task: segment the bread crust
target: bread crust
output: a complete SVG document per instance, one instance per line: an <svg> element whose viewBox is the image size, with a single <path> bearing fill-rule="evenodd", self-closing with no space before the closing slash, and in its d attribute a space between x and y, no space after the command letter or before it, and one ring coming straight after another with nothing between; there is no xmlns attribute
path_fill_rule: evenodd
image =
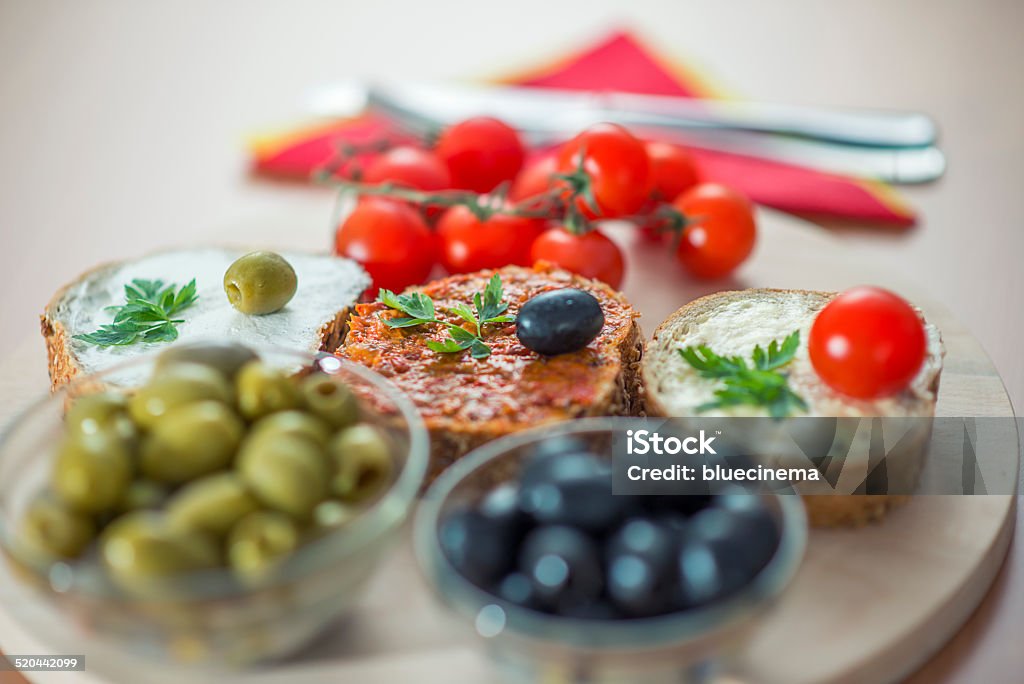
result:
<svg viewBox="0 0 1024 684"><path fill-rule="evenodd" d="M675 332L683 323L712 311L722 303L764 295L793 294L819 298L823 307L839 293L813 290L767 288L755 288L714 293L695 299L674 312L657 327L648 346L648 352L642 370L642 382L646 411L650 416L671 417L657 389L658 353L673 344ZM911 497L905 494L859 494L855 495L803 495L810 525L817 527L855 527L882 520L889 510L905 504ZM941 373L941 365L930 381L928 389L937 397ZM927 444L922 444L922 449L927 449ZM934 400L931 407L934 412Z"/></svg>
<svg viewBox="0 0 1024 684"><path fill-rule="evenodd" d="M41 330L47 350L48 368L52 392L69 383L83 372L71 352L67 332L55 315L57 308L66 296L70 289L106 270L115 268L123 262L117 261L107 261L89 269L57 290L48 302L40 319Z"/></svg>

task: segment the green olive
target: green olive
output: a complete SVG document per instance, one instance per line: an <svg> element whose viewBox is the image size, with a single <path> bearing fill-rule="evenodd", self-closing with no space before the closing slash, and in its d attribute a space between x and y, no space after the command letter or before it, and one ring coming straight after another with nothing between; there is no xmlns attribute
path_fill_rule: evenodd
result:
<svg viewBox="0 0 1024 684"><path fill-rule="evenodd" d="M151 588L154 581L171 579L178 575L216 567L220 562L220 552L212 538L202 533L182 530L170 524L163 514L151 511L137 511L120 517L109 525L101 536L101 558L112 578L124 587L133 590Z"/></svg>
<svg viewBox="0 0 1024 684"><path fill-rule="evenodd" d="M232 403L232 390L230 384L220 373L209 367L192 363L180 363L161 368L147 384L140 388L130 401L131 415L140 426L147 429L152 428L155 422L178 406L204 400L210 400L228 404Z"/></svg>
<svg viewBox="0 0 1024 684"><path fill-rule="evenodd" d="M357 400L351 390L338 379L324 373L318 373L309 376L303 380L300 387L305 405L309 411L323 419L336 428L342 428L354 424L359 419L359 409Z"/></svg>
<svg viewBox="0 0 1024 684"><path fill-rule="evenodd" d="M125 513L138 510L154 510L160 508L168 498L169 490L165 485L146 479L136 479L129 484L117 508L118 512Z"/></svg>
<svg viewBox="0 0 1024 684"><path fill-rule="evenodd" d="M238 467L243 481L259 500L269 507L289 514L301 520L308 519L316 505L326 497L329 474L326 460L321 450L305 439L287 434L279 434L246 443L239 456Z"/></svg>
<svg viewBox="0 0 1024 684"><path fill-rule="evenodd" d="M243 313L253 315L261 315L273 313L285 307L295 294L297 286L297 279L294 269L283 257L276 253L259 251L244 255L235 261L227 270L224 277L224 287L228 300L234 308Z"/></svg>
<svg viewBox="0 0 1024 684"><path fill-rule="evenodd" d="M101 513L115 510L131 481L133 472L133 460L131 452L121 438L106 432L88 434L69 434L59 448L51 477L52 487L60 499L71 508L84 513Z"/></svg>
<svg viewBox="0 0 1024 684"><path fill-rule="evenodd" d="M16 548L33 562L51 562L58 559L67 559L79 557L96 535L96 527L91 518L86 515L73 511L52 498L44 495L38 497L30 503L22 519L18 534Z"/></svg>
<svg viewBox="0 0 1024 684"><path fill-rule="evenodd" d="M317 537L345 526L360 514L359 508L353 505L334 500L326 500L317 505L312 514L312 524L310 530L313 537Z"/></svg>
<svg viewBox="0 0 1024 684"><path fill-rule="evenodd" d="M272 414L259 420L252 426L247 441L257 440L271 435L286 434L307 439L321 449L326 449L331 437L331 430L329 426L317 417L301 411L291 410Z"/></svg>
<svg viewBox="0 0 1024 684"><path fill-rule="evenodd" d="M213 368L229 379L234 379L238 372L245 364L258 359L257 353L246 347L238 344L223 342L212 342L177 344L163 352L157 357L156 366L158 370L181 363L197 364Z"/></svg>
<svg viewBox="0 0 1024 684"><path fill-rule="evenodd" d="M237 398L239 411L246 419L254 420L276 412L298 408L300 404L299 392L294 382L282 372L259 362L251 362L242 368L236 380Z"/></svg>
<svg viewBox="0 0 1024 684"><path fill-rule="evenodd" d="M125 393L106 391L82 396L74 400L66 414L66 423L68 431L74 434L91 434L103 431L115 434L130 445L136 445L138 438L138 430L128 413L129 400Z"/></svg>
<svg viewBox="0 0 1024 684"><path fill-rule="evenodd" d="M237 475L231 471L207 476L190 483L173 496L167 507L167 515L171 524L186 529L198 530L220 537L225 536L240 519L257 510L258 505L255 499L247 490Z"/></svg>
<svg viewBox="0 0 1024 684"><path fill-rule="evenodd" d="M228 563L244 582L258 581L265 578L275 567L298 547L300 540L300 534L296 525L287 515L272 511L259 511L250 514L238 522L230 532L227 543Z"/></svg>
<svg viewBox="0 0 1024 684"><path fill-rule="evenodd" d="M217 401L200 401L175 408L158 419L142 445L140 463L143 475L156 481L171 484L179 484L225 468L230 465L244 434L244 423L224 404Z"/></svg>
<svg viewBox="0 0 1024 684"><path fill-rule="evenodd" d="M383 435L375 428L367 424L360 424L342 430L332 439L328 452L334 467L334 474L331 484L331 490L334 495L345 501L356 502L365 501L380 492L387 484L391 476L394 466L388 443Z"/></svg>

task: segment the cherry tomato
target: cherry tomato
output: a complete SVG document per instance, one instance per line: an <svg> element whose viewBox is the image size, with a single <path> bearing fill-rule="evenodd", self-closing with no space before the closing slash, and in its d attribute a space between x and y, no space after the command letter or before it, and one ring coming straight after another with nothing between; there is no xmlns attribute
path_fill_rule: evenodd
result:
<svg viewBox="0 0 1024 684"><path fill-rule="evenodd" d="M620 248L603 233L597 230L592 230L581 235L574 234L562 227L554 227L544 232L534 241L531 251L531 257L534 262L541 260L551 262L567 270L585 277L603 281L613 288L618 289L623 279L624 271L624 259Z"/></svg>
<svg viewBox="0 0 1024 684"><path fill-rule="evenodd" d="M553 174L557 173L558 161L556 154L547 154L528 163L518 175L510 190L509 197L515 201L519 201L540 195L550 190L554 184Z"/></svg>
<svg viewBox="0 0 1024 684"><path fill-rule="evenodd" d="M695 160L688 150L678 145L661 142L647 142L645 146L651 165L652 182L651 197L655 200L671 201L685 191L699 183L699 175Z"/></svg>
<svg viewBox="0 0 1024 684"><path fill-rule="evenodd" d="M517 132L502 121L489 117L476 117L456 124L443 132L438 141L435 152L448 166L454 187L481 193L489 192L503 182L513 180L522 166L525 154L523 145Z"/></svg>
<svg viewBox="0 0 1024 684"><path fill-rule="evenodd" d="M449 273L466 273L488 268L499 268L508 264L531 265L530 255L533 242L544 230L544 224L539 220L496 213L484 221L480 221L469 208L460 205L451 207L442 216L437 225L437 231L441 244L439 255L441 263Z"/></svg>
<svg viewBox="0 0 1024 684"><path fill-rule="evenodd" d="M369 164L363 178L365 182L372 184L390 182L396 185L421 191L432 192L452 188L451 177L447 166L433 152L410 146L398 146L380 155ZM419 206L431 226L445 209L436 206Z"/></svg>
<svg viewBox="0 0 1024 684"><path fill-rule="evenodd" d="M747 259L754 247L757 232L751 204L747 198L736 191L718 184L707 183L696 186L679 196L672 204L686 217L688 224L682 234L676 257L690 273L701 278L717 278L729 274Z"/></svg>
<svg viewBox="0 0 1024 684"><path fill-rule="evenodd" d="M580 156L583 155L583 167L590 179L590 186L596 205L596 212L583 195L577 197L576 204L582 214L588 218L615 218L629 215L641 209L649 196L651 175L649 159L643 143L622 127L615 124L606 123L594 125L578 135L565 145L559 154L558 169L560 173L572 173L580 168Z"/></svg>
<svg viewBox="0 0 1024 684"><path fill-rule="evenodd" d="M809 354L814 369L824 382L837 391L859 399L873 399L893 394L907 387L922 366L926 353L926 336L922 322L913 308L902 298L882 288L863 286L851 289L837 296L818 313L809 333Z"/></svg>
<svg viewBox="0 0 1024 684"><path fill-rule="evenodd" d="M451 178L447 167L437 155L429 151L410 146L400 146L391 149L376 157L368 166L363 177L366 183L375 184L390 182L400 186L423 191L435 191L451 188Z"/></svg>
<svg viewBox="0 0 1024 684"><path fill-rule="evenodd" d="M420 214L405 203L378 197L366 197L361 199L353 211L341 224L336 232L335 249L337 254L350 258L362 264L372 279L370 294L376 294L378 287L400 291L411 285L423 282L429 274L435 262L434 238Z"/></svg>

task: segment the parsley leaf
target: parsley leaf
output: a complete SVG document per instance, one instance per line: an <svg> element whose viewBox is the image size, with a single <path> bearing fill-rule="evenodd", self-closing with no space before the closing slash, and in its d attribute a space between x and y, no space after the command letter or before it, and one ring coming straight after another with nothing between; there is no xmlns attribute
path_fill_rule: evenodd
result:
<svg viewBox="0 0 1024 684"><path fill-rule="evenodd" d="M195 278L176 292L176 285L166 285L160 280L136 279L124 286L125 304L106 307L114 315L111 324L102 325L92 333L76 335L74 339L101 346L125 346L138 342L153 343L174 341L178 336L177 324L183 322L177 315L198 300Z"/></svg>
<svg viewBox="0 0 1024 684"><path fill-rule="evenodd" d="M452 353L459 352L467 348L457 342L453 338L449 338L441 342L433 340L427 340L426 345L433 351L440 353Z"/></svg>
<svg viewBox="0 0 1024 684"><path fill-rule="evenodd" d="M766 350L759 345L755 346L751 357L752 367L740 356L722 357L705 345L680 349L679 353L688 364L697 370L701 377L723 381L723 386L714 391L715 400L698 406L695 411L699 412L739 405L752 405L766 408L770 416L777 419L782 418L797 410L807 410L807 403L788 386L788 375L777 370L792 361L799 346L800 334L798 329L785 338L781 345L775 340L771 341Z"/></svg>
<svg viewBox="0 0 1024 684"><path fill-rule="evenodd" d="M450 312L473 326L475 333L455 323L436 318L435 304L430 297L420 292L399 295L389 290L380 289L377 301L404 314L403 316L384 319L385 324L393 328L405 328L428 324L437 324L447 328L449 335L443 341L426 340L427 347L436 353L455 353L469 350L472 359L485 359L492 353L483 336L483 329L486 324L514 322L516 317L506 313L509 305L503 301L504 293L499 274L494 274L482 293L475 293L472 299L472 307L464 303L458 303L449 308Z"/></svg>
<svg viewBox="0 0 1024 684"><path fill-rule="evenodd" d="M508 308L508 304L502 302L503 294L503 288L498 274L494 274L488 283L482 297L478 294L474 295L474 302L478 319L482 322L490 321L502 315Z"/></svg>

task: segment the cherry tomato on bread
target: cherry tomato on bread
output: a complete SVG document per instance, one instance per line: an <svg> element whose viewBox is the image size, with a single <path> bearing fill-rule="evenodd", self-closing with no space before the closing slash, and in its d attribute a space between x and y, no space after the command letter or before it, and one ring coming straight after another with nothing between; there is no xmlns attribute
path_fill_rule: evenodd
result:
<svg viewBox="0 0 1024 684"><path fill-rule="evenodd" d="M562 227L555 227L547 230L534 241L531 252L533 262L543 260L553 263L569 271L585 277L603 281L613 288L618 289L622 282L625 268L623 254L619 247L603 233L596 229L582 234L574 234Z"/></svg>
<svg viewBox="0 0 1024 684"><path fill-rule="evenodd" d="M746 197L734 190L718 184L704 183L693 187L678 197L672 204L685 216L687 222L677 249L677 258L690 273L700 278L718 278L729 274L747 259L754 247L757 233L752 204Z"/></svg>
<svg viewBox="0 0 1024 684"><path fill-rule="evenodd" d="M419 213L405 203L380 197L364 197L337 229L335 241L335 253L358 261L372 277L370 293L375 295L379 287L400 291L411 285L423 282L428 276L435 262L435 248L434 237Z"/></svg>
<svg viewBox="0 0 1024 684"><path fill-rule="evenodd" d="M811 328L808 341L810 360L819 377L836 391L858 399L875 399L896 393L906 388L920 370L926 355L927 341L923 323L914 308L899 296L881 288L861 286L846 291L838 295L819 312Z"/></svg>

